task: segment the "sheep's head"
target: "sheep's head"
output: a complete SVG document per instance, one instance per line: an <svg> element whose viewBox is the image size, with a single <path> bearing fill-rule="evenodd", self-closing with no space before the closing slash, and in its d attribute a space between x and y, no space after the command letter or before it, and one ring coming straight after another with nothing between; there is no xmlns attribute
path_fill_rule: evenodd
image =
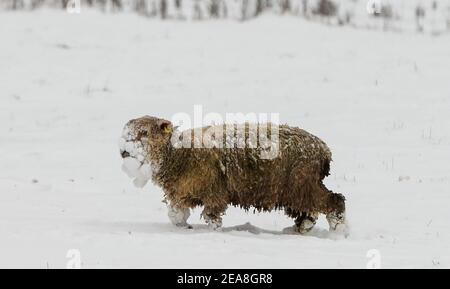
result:
<svg viewBox="0 0 450 289"><path fill-rule="evenodd" d="M158 165L171 137L173 128L171 122L166 120L148 116L145 116L140 118L131 120L126 124L123 130L122 135L119 141L120 153L123 159L122 169L130 178L134 178L134 184L138 187L143 187L151 179L153 171L158 169Z"/></svg>

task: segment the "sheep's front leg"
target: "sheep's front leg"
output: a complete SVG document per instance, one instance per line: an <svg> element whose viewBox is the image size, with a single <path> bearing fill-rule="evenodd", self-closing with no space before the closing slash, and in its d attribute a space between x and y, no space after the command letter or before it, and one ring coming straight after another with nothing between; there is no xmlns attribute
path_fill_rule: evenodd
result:
<svg viewBox="0 0 450 289"><path fill-rule="evenodd" d="M226 206L220 207L210 207L205 205L205 207L201 215L204 219L210 229L216 230L220 230L222 226L222 215L224 215L226 210Z"/></svg>
<svg viewBox="0 0 450 289"><path fill-rule="evenodd" d="M168 216L173 225L177 226L178 227L185 227L190 229L193 227L187 223L187 219L189 218L190 214L190 210L189 208L185 208L174 205L169 202L167 202L168 214Z"/></svg>

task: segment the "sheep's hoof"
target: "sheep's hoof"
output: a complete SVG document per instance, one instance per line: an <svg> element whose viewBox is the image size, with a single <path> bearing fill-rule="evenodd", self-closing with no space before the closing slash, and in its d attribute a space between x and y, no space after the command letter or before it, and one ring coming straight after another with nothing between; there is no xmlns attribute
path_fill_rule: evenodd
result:
<svg viewBox="0 0 450 289"><path fill-rule="evenodd" d="M297 232L301 234L305 234L309 232L314 226L316 222L314 221L308 220L310 219L304 219L301 224L295 227Z"/></svg>
<svg viewBox="0 0 450 289"><path fill-rule="evenodd" d="M209 229L214 231L218 231L218 232L222 231L222 227L220 223L220 225L211 223L210 223L208 224L207 224Z"/></svg>
<svg viewBox="0 0 450 289"><path fill-rule="evenodd" d="M222 231L222 221L220 220L207 220L207 225L210 230L218 231Z"/></svg>
<svg viewBox="0 0 450 289"><path fill-rule="evenodd" d="M188 229L193 229L193 226L189 224L185 223L179 223L174 225L176 226L176 227Z"/></svg>
<svg viewBox="0 0 450 289"><path fill-rule="evenodd" d="M317 214L309 214L303 213L295 222L296 225L295 228L296 231L301 234L305 234L309 232L315 226L317 218Z"/></svg>
<svg viewBox="0 0 450 289"><path fill-rule="evenodd" d="M221 227L216 227L211 229L214 231L219 232L223 232L223 228Z"/></svg>

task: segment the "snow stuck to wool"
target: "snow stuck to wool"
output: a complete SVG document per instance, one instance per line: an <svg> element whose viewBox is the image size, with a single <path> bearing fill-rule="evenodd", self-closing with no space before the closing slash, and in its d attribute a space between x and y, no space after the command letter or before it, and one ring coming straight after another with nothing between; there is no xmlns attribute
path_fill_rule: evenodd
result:
<svg viewBox="0 0 450 289"><path fill-rule="evenodd" d="M124 152L128 152L129 156L123 159L122 169L130 178L134 179L133 182L134 185L139 188L143 188L151 178L152 174L152 170L150 164L146 161L144 153L144 149L140 141L136 141L130 129L126 126L123 131L121 138L119 140L119 147L121 154Z"/></svg>

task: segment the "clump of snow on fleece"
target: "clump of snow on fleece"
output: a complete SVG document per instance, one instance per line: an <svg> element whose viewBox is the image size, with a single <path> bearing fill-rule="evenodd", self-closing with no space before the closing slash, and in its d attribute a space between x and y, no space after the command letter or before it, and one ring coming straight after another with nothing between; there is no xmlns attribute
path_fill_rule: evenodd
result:
<svg viewBox="0 0 450 289"><path fill-rule="evenodd" d="M155 21L129 14L101 14L86 9L78 15L42 10L30 13L1 12L0 91L0 267L65 268L69 249L79 249L83 268L114 267L275 267L279 268L328 267L366 268L368 260L367 251L379 249L382 267L450 267L449 196L450 123L448 86L450 37L382 32L324 26L290 17L265 16L243 23L226 21L194 22ZM123 160L117 150L117 136L128 119L148 114L170 119L175 112L193 113L193 104L203 104L204 112L280 112L280 122L302 127L324 139L334 152L331 174L326 180L327 187L346 196L352 232L347 239L336 239L328 233L326 221L322 216L314 229L304 237L282 231L294 223L281 212L254 214L230 207L223 219L224 232L210 232L200 218L200 210L194 210L188 221L195 229L187 230L173 226L168 218L162 190L150 183L143 189L137 189L120 169Z"/></svg>
<svg viewBox="0 0 450 289"><path fill-rule="evenodd" d="M152 169L149 163L146 159L145 155L146 153L140 141L136 141L128 127L125 127L123 131L122 135L119 140L119 148L120 152L127 152L130 156L123 159L122 169L130 178L134 178L133 183L137 188L143 188L151 178L152 174Z"/></svg>

